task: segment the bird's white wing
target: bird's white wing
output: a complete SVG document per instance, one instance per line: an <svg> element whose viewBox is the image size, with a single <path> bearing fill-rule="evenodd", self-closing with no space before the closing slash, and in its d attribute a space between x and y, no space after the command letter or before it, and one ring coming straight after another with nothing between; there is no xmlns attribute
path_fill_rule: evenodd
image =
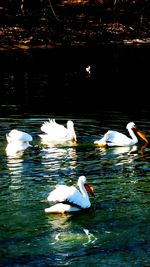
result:
<svg viewBox="0 0 150 267"><path fill-rule="evenodd" d="M129 142L130 138L128 137L124 134L117 131L113 131L109 130L105 135L105 139L107 143L109 143L110 146L111 144L111 143L119 145L120 143L120 145L125 144Z"/></svg>
<svg viewBox="0 0 150 267"><path fill-rule="evenodd" d="M32 141L33 138L32 137L30 134L23 132L19 132L18 135L18 140L25 141L29 142Z"/></svg>
<svg viewBox="0 0 150 267"><path fill-rule="evenodd" d="M13 130L8 134L6 135L8 143L9 142L14 142L18 141L25 142L29 142L33 140L31 139L33 139L31 135L25 132L17 130Z"/></svg>
<svg viewBox="0 0 150 267"><path fill-rule="evenodd" d="M66 202L71 204L72 203L81 206L83 201L83 197L81 193L73 186L67 187L69 186L63 185L58 185L55 190L52 191L49 195L47 199L48 201L53 202Z"/></svg>
<svg viewBox="0 0 150 267"><path fill-rule="evenodd" d="M41 130L47 134L54 135L54 134L65 135L67 134L67 129L62 125L55 122L55 120L49 120L48 122L44 122L42 126L41 125Z"/></svg>

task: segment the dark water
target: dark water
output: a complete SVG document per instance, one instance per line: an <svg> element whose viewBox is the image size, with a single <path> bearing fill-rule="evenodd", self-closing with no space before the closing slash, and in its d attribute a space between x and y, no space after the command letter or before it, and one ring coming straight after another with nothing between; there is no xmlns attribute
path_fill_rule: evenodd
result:
<svg viewBox="0 0 150 267"><path fill-rule="evenodd" d="M70 118L74 121L78 142L76 146L47 146L43 144L38 136L41 124L50 117L45 116L11 117L0 118L0 156L1 160L0 181L0 210L1 232L0 236L1 242L1 266L76 266L76 264L83 266L149 266L150 249L149 228L149 199L150 151L148 147L144 148L141 140L138 145L131 148L119 148L101 149L94 146L93 142L99 138L107 129L116 129L126 134L125 125L131 119L128 114L116 111L106 111L105 115L67 116L55 116L57 122L64 124ZM51 215L45 214L44 209L49 206L46 200L48 194L57 183L75 184L79 175L86 175L89 183L93 185L96 197L91 199L92 207L89 211L76 213L71 215ZM13 128L16 128L30 133L33 137L33 146L17 157L8 157L5 151L6 143L5 134ZM135 122L149 137L149 120L147 112L143 111Z"/></svg>
<svg viewBox="0 0 150 267"><path fill-rule="evenodd" d="M0 81L0 109L2 116L8 116L14 114L55 114L59 115L64 114L74 114L101 113L104 109L108 110L113 109L124 110L132 113L138 113L142 109L149 109L149 99L147 96L149 80L149 73L150 49L149 45L138 45L133 46L112 44L113 45L102 45L98 48L78 48L39 50L37 49L26 52L18 51L8 51L0 53L1 64ZM87 66L91 66L91 73L86 72Z"/></svg>

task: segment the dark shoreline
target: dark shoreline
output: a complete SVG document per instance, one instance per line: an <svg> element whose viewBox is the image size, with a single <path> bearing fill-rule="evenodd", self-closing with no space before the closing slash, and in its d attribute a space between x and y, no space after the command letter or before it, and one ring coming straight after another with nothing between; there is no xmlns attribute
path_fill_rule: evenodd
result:
<svg viewBox="0 0 150 267"><path fill-rule="evenodd" d="M110 4L104 5L100 4L72 5L62 5L59 1L52 3L52 7L48 6L36 7L39 2L32 2L25 0L24 10L20 10L20 6L9 6L6 8L0 8L0 35L1 39L0 54L1 69L0 76L0 108L1 116L17 115L21 114L52 113L83 113L100 112L104 109L126 109L135 111L140 109L149 108L149 101L147 95L147 88L149 83L150 41L150 10L148 1L131 3L117 1L115 7L113 0ZM90 76L86 71L86 67L91 65L91 71ZM4 5L12 1L3 1ZM30 3L30 9L26 6Z"/></svg>
<svg viewBox="0 0 150 267"><path fill-rule="evenodd" d="M67 5L55 4L56 13L53 12L53 7L45 6L41 7L38 9L34 9L34 5L30 6L30 10L26 8L26 12L23 13L17 9L3 8L0 9L0 32L1 42L0 51L21 49L24 50L36 49L40 48L43 49L77 47L98 47L102 44L111 44L115 43L131 45L140 44L150 44L150 30L149 26L150 12L150 8L145 0L144 4L128 4L126 0L126 5L122 3L122 6L118 1L116 6L98 4L84 5Z"/></svg>

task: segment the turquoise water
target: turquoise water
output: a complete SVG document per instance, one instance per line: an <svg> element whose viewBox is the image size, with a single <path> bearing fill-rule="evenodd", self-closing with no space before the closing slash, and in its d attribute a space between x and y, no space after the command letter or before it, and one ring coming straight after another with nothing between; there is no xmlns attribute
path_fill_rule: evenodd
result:
<svg viewBox="0 0 150 267"><path fill-rule="evenodd" d="M126 133L126 123L132 120L149 136L149 125L148 112L143 111L136 117L127 113L111 111L100 115L62 116L55 117L56 121L65 125L67 120L71 118L74 122L78 140L77 145L71 145L65 146L61 145L49 146L42 144L39 137L41 124L50 117L37 115L38 116L0 118L0 157L1 161L0 176L0 220L1 224L0 237L1 241L0 266L75 266L99 266L104 267L113 266L117 267L136 266L150 266L149 209L150 153L150 147L144 147L143 141L132 148L114 148L104 149L96 147L93 143L108 129L114 129ZM79 175L85 175L89 183L95 188L95 198L91 197L92 207L87 211L63 215L45 214L44 209L49 206L46 199L49 193L57 183L76 184ZM8 157L5 152L6 142L5 134L14 128L29 132L33 137L33 146L17 157Z"/></svg>

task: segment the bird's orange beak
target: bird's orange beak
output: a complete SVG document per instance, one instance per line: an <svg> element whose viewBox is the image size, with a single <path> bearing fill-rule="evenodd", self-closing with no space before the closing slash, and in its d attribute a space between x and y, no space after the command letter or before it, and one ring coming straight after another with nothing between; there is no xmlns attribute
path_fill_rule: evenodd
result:
<svg viewBox="0 0 150 267"><path fill-rule="evenodd" d="M149 143L149 142L146 136L143 132L138 129L135 130L138 135L147 143Z"/></svg>
<svg viewBox="0 0 150 267"><path fill-rule="evenodd" d="M95 196L93 187L87 184L85 184L85 187L88 193L89 192L94 198Z"/></svg>

